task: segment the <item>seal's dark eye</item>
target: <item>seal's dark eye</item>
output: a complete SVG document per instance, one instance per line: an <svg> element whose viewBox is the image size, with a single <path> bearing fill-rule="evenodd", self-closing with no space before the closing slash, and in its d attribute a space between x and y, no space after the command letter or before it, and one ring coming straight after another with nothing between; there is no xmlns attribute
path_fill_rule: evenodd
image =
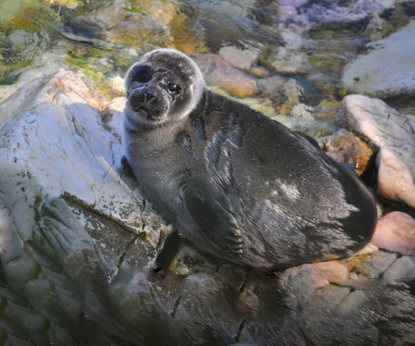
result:
<svg viewBox="0 0 415 346"><path fill-rule="evenodd" d="M179 85L170 83L170 84L167 85L167 87L170 93L173 94L180 94L181 92L181 87Z"/></svg>
<svg viewBox="0 0 415 346"><path fill-rule="evenodd" d="M142 83L146 83L151 80L151 77L150 73L145 70L141 69L143 70L138 70L135 74L133 78L133 82L136 81L134 82Z"/></svg>

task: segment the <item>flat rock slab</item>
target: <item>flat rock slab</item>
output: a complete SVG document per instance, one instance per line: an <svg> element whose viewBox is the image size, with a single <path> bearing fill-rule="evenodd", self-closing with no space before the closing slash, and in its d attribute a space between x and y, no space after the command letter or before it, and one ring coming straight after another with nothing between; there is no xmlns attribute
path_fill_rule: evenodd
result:
<svg viewBox="0 0 415 346"><path fill-rule="evenodd" d="M378 186L379 192L384 198L403 202L415 208L415 117L411 115L401 114L392 108L388 107L383 101L360 95L349 95L342 100L342 114L350 129L364 135L373 143L380 148L376 161L378 169Z"/></svg>
<svg viewBox="0 0 415 346"><path fill-rule="evenodd" d="M385 39L372 44L374 49L367 54L359 56L356 60L345 67L342 81L345 89L357 93L378 97L383 97L409 93L413 93L415 90L415 27L415 21L411 21L407 26Z"/></svg>
<svg viewBox="0 0 415 346"><path fill-rule="evenodd" d="M37 219L39 207L49 198L61 195L73 209L84 226L97 241L99 247L112 265L116 265L130 242L141 232L154 233L150 238L157 242L160 230L155 227L145 227L142 217L143 209L143 202L137 195L120 177L120 161L122 154L120 139L106 129L101 118L101 111L108 101L83 80L83 76L72 72L61 72L57 74L35 80L20 89L0 105L0 164L2 171L0 178L1 201L10 212L19 237L24 241L29 239ZM153 260L155 248L145 239L142 253L138 251L133 261L145 265ZM20 242L8 243L7 231L2 230L1 248L9 250L15 246L17 253L24 256Z"/></svg>
<svg viewBox="0 0 415 346"><path fill-rule="evenodd" d="M0 331L5 326L9 341L17 337L16 345L28 345L30 339L37 345L45 345L50 343L70 345L58 327L67 316L76 324L87 314L81 302L87 296L81 283L85 282L88 289L88 273L98 273L98 285L108 285L106 275L116 274L120 263L143 267L153 265L157 252L156 246L163 228L161 219L151 213L135 190L135 186L121 180L120 161L122 154L120 135L115 127L109 130L102 118L102 110L109 102L85 81L83 75L71 72L60 72L33 81L20 88L0 105L0 230L1 286L7 285L7 291L0 290L0 304L3 310ZM67 277L75 272L87 279L77 280ZM0 333L0 344L4 341L4 333ZM59 250L50 251L53 246L59 246ZM51 320L55 325L47 328ZM101 275L97 269L102 264ZM104 342L97 337L98 344Z"/></svg>

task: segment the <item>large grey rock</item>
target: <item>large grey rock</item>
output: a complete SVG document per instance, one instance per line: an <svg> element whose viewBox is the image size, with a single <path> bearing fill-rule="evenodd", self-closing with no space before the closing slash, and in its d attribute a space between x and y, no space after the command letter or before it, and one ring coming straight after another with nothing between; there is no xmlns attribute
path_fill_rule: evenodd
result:
<svg viewBox="0 0 415 346"><path fill-rule="evenodd" d="M98 286L107 284L105 276L116 272L121 260L126 264L148 266L153 264L157 251L153 244L158 242L163 227L160 219L147 213L144 221L145 210L142 200L120 177L119 164L122 153L121 141L106 129L100 115L107 100L84 81L82 76L71 72L61 72L55 75L34 80L17 91L0 105L0 192L1 205L0 226L0 255L2 269L10 292L0 292L0 299L8 312L9 326L20 322L21 329L8 328L9 340L13 337L21 340L31 338L38 345L48 344L48 340L58 344L71 345L72 336L66 333L83 320L85 313L85 284L90 292L96 281L88 272L95 273L98 278ZM60 200L60 213L54 213L45 208L50 198L63 196ZM25 310L14 305L20 295L26 298ZM100 299L111 295L111 289L93 296ZM55 325L51 330L44 327L52 321ZM40 245L49 246L46 251L39 251ZM105 340L97 337L95 341L99 344ZM37 240L37 246L26 245ZM74 254L82 255L74 262ZM30 317L34 322L24 323ZM106 257L102 263L97 259ZM87 303L94 304L94 299Z"/></svg>
<svg viewBox="0 0 415 346"><path fill-rule="evenodd" d="M395 110L387 106L383 101L360 95L349 95L342 100L342 114L350 129L364 135L373 143L380 148L376 161L378 169L378 188L381 195L388 199L401 201L415 208L415 135L415 117L411 115L401 114Z"/></svg>
<svg viewBox="0 0 415 346"><path fill-rule="evenodd" d="M352 92L377 97L384 97L408 93L413 93L415 90L415 42L414 38L415 34L415 21L411 21L407 26L385 39L372 44L374 49L367 54L359 56L356 60L352 62L345 67L342 79L343 84L346 89Z"/></svg>
<svg viewBox="0 0 415 346"><path fill-rule="evenodd" d="M132 190L121 180L119 171L122 152L121 141L105 129L100 113L108 101L84 81L81 76L71 72L61 72L56 75L35 80L19 90L0 105L1 122L0 129L2 134L1 159L2 174L0 180L3 201L14 214L35 215L34 208L50 196L58 196L66 194L73 203L87 206L93 212L137 234L143 229L143 223L141 218L142 202ZM31 232L32 225L27 217L17 221L22 239L26 241Z"/></svg>

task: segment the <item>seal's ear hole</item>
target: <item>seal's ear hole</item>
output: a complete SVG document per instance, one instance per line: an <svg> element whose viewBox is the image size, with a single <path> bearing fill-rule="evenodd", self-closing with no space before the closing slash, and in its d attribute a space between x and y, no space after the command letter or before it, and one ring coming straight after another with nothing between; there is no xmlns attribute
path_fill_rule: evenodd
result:
<svg viewBox="0 0 415 346"><path fill-rule="evenodd" d="M148 68L144 67L139 67L136 69L134 69L134 75L132 81L132 82L145 83L146 83L151 80L151 73Z"/></svg>
<svg viewBox="0 0 415 346"><path fill-rule="evenodd" d="M171 83L167 85L167 87L169 91L172 94L176 94L174 95L180 94L182 89L181 88L180 86L176 84Z"/></svg>

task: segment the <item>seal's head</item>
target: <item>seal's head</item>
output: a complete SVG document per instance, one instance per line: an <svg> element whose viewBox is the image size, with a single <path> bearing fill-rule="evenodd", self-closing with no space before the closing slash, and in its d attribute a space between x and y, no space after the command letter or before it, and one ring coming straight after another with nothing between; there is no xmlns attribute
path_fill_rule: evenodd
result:
<svg viewBox="0 0 415 346"><path fill-rule="evenodd" d="M158 126L167 122L172 122L177 121L185 117L194 109L201 99L204 91L205 85L203 77L198 67L195 62L181 52L169 49L157 49L146 54L136 63L131 66L126 75L125 80L126 93L128 101L125 114L129 122L137 125Z"/></svg>

